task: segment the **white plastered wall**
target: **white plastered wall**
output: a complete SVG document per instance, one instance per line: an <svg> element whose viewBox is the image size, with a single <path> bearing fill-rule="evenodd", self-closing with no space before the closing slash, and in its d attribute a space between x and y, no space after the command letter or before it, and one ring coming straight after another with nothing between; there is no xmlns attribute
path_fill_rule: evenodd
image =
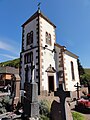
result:
<svg viewBox="0 0 90 120"><path fill-rule="evenodd" d="M37 28L36 30L37 26L36 26L38 22L36 19L38 18L36 18L24 26L24 48L25 52L21 53L22 59L21 60L22 62L21 67L22 65L21 72L21 89L24 89L25 75L25 68L27 64L24 63L24 56L25 54L30 52L33 51L33 55L34 65L35 63L35 66L38 61L38 59L36 59L36 56L38 56L38 53L35 51L39 48L36 48L31 50L27 50L31 48L29 47L32 45L33 47L38 45L37 42L37 37L36 32L37 34ZM33 44L32 44L27 46L26 43L26 39L27 33L31 32L29 31L33 31ZM29 83L30 81L31 76L31 72L29 69L28 77ZM36 77L37 73L35 69L34 71L35 75L34 76L35 81L36 79ZM30 67L31 65L29 62L28 66ZM38 68L38 66L35 67Z"/></svg>
<svg viewBox="0 0 90 120"><path fill-rule="evenodd" d="M65 75L66 89L69 91L74 91L77 89L73 86L78 82L79 82L79 77L78 70L77 59L66 54L64 54L64 62L65 60L64 65L64 71ZM74 68L74 74L75 78L76 79L72 80L71 65L71 60L73 62Z"/></svg>
<svg viewBox="0 0 90 120"><path fill-rule="evenodd" d="M31 32L32 30L33 32L33 44L31 45L36 46L37 45L36 38L36 33L37 31L36 26L38 23L37 18L36 18L30 22L29 23L25 25L24 30L24 49L26 50L30 48L30 45L26 46L26 39L27 33Z"/></svg>
<svg viewBox="0 0 90 120"><path fill-rule="evenodd" d="M41 34L41 39L44 41L41 41L42 46L45 47L43 46L48 45L48 47L46 48L49 48L44 50L43 48L41 51L43 54L43 56L41 56L41 59L43 59L42 66L43 64L42 73L43 71L42 77L43 81L42 82L42 86L45 88L43 89L48 91L48 77L49 75L54 76L54 89L56 89L56 72L51 74L46 72L47 69L50 65L51 63L51 66L55 68L56 70L54 55L56 53L52 53L52 51L49 51L54 49L55 37L55 28L49 23L44 19L40 17L40 30L43 31L39 34ZM46 45L45 34L47 32L51 34L51 41L52 45L51 46L47 44Z"/></svg>

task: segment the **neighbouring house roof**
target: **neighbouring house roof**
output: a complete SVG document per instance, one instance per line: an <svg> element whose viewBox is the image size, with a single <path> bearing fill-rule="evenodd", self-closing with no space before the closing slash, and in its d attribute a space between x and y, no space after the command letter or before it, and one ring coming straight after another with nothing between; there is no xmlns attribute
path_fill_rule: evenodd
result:
<svg viewBox="0 0 90 120"><path fill-rule="evenodd" d="M13 67L5 66L7 67L0 67L0 74L5 74L3 73L12 74L19 74L19 69L17 69Z"/></svg>
<svg viewBox="0 0 90 120"><path fill-rule="evenodd" d="M55 68L51 66L51 63L50 65L47 69L46 72L48 72L55 73L57 71L54 69Z"/></svg>
<svg viewBox="0 0 90 120"><path fill-rule="evenodd" d="M56 28L56 27L44 14L40 11L36 11L24 24L21 26L23 27L30 22L37 17L38 17L38 14L40 16L48 22L54 27Z"/></svg>

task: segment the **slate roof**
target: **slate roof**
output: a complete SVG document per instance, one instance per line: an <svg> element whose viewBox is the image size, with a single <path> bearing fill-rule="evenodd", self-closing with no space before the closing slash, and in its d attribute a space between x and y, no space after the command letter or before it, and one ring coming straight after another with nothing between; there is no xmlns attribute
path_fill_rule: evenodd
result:
<svg viewBox="0 0 90 120"><path fill-rule="evenodd" d="M64 53L76 59L78 59L78 56L75 54L66 49L66 47L64 46L62 46L56 43L54 44L57 48L58 47L62 49L64 49Z"/></svg>
<svg viewBox="0 0 90 120"><path fill-rule="evenodd" d="M39 16L40 16L46 20L48 22L54 27L56 28L56 26L47 18L49 17L47 17L40 11L36 11L24 24L21 26L23 27L34 19Z"/></svg>
<svg viewBox="0 0 90 120"><path fill-rule="evenodd" d="M5 66L7 67L0 67L0 74L8 73L9 75L9 73L12 74L19 74L19 69L17 69L13 67Z"/></svg>

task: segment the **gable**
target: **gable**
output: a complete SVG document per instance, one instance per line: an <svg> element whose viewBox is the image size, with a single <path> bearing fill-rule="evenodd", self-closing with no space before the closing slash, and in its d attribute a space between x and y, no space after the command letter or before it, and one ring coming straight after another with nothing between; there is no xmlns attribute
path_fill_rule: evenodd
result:
<svg viewBox="0 0 90 120"><path fill-rule="evenodd" d="M47 69L46 72L55 73L57 71L54 69L55 68L51 66L51 63L50 65Z"/></svg>

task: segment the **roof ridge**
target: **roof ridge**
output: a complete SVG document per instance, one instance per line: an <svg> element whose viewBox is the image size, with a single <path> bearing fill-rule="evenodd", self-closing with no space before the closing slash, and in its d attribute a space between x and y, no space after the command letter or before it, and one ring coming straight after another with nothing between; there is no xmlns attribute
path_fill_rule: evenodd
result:
<svg viewBox="0 0 90 120"><path fill-rule="evenodd" d="M53 26L56 28L56 27L49 19L49 18L44 15L41 11L42 10L37 10L31 17L30 16L28 20L26 20L26 23L25 21L23 25L22 23L22 27L23 27L34 19L38 16L38 15L42 17Z"/></svg>

